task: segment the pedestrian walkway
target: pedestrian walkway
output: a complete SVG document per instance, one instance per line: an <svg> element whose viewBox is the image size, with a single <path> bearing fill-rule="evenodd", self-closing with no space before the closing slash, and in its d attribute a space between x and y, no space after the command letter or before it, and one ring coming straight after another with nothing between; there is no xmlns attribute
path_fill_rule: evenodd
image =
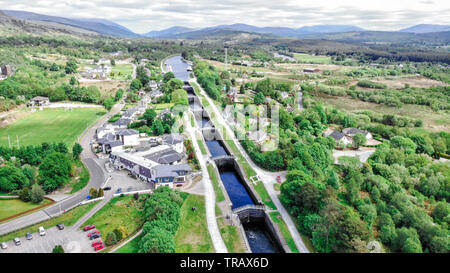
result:
<svg viewBox="0 0 450 273"><path fill-rule="evenodd" d="M279 200L277 193L272 185L275 183L277 176L286 177L286 171L280 172L269 172L262 169L255 164L251 159L243 148L240 143L236 138L233 132L223 117L221 112L217 108L215 104L212 100L198 83L195 78L190 80L191 81L198 85L201 94L205 97L214 113L216 117L218 122L224 127L227 132L227 136L231 137L236 146L245 159L255 171L260 178L264 185L269 195L280 213L290 232L297 247L301 253L310 253L303 241L296 227L289 214Z"/></svg>
<svg viewBox="0 0 450 273"><path fill-rule="evenodd" d="M205 195L205 204L207 225L216 253L228 253L228 251L221 236L218 226L215 213L215 208L216 202L214 189L212 185L212 182L207 171L206 163L203 157L197 141L194 129L191 126L190 121L188 115L184 115L187 133L190 135L194 149L198 159L202 172L202 181L197 183L202 183L204 189Z"/></svg>

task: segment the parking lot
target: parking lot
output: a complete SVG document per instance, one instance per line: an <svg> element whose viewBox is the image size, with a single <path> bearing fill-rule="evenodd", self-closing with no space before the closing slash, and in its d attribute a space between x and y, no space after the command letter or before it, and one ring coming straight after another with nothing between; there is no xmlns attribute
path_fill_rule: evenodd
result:
<svg viewBox="0 0 450 273"><path fill-rule="evenodd" d="M122 171L115 171L114 173L106 174L106 178L110 175L113 177L107 182L105 186L110 186L115 194L117 190L120 187L122 192L135 191L151 189L152 187L151 183L149 183L142 181L138 179L135 179L129 176L129 172L125 170L120 170Z"/></svg>
<svg viewBox="0 0 450 273"><path fill-rule="evenodd" d="M69 226L62 230L58 230L55 226L46 230L46 235L41 237L37 231L32 234L34 239L27 240L24 233L21 238L20 236L21 245L16 246L12 240L6 242L9 248L5 249L0 249L0 253L51 253L55 245L62 245L65 252L68 253L94 253L95 251L91 245L92 241L87 236L88 232L84 232L80 230L71 230Z"/></svg>

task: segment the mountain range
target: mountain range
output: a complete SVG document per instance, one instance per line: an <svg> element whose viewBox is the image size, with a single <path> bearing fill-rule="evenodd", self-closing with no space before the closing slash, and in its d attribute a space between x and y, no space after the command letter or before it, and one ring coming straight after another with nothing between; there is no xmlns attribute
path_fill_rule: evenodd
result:
<svg viewBox="0 0 450 273"><path fill-rule="evenodd" d="M422 34L438 32L446 32L450 31L450 25L442 25L422 24L399 30L386 32L380 31L375 32L351 25L325 25L305 26L297 28L281 27L259 27L246 24L237 24L223 25L201 28L193 28L178 26L171 27L163 30L155 30L142 34L138 34L127 28L121 25L109 20L95 18L87 19L52 16L23 11L11 10L0 10L4 13L0 18L0 22L15 20L23 25L43 28L44 26L48 26L64 32L84 32L112 36L130 38L142 37L163 38L206 39L211 37L230 36L234 35L247 36L261 35L271 37L300 37L305 38L312 37L316 38L327 37L339 37L339 33L347 33L358 36L391 35L398 33Z"/></svg>

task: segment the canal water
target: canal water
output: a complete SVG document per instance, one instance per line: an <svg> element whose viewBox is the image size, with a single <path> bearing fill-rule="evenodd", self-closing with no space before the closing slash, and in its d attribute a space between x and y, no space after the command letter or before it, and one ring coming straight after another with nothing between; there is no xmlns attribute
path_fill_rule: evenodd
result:
<svg viewBox="0 0 450 273"><path fill-rule="evenodd" d="M234 168L219 170L220 177L231 200L233 209L238 208L242 206L255 204L247 190L240 179ZM243 225L246 234L247 240L253 253L273 253L280 252L263 223L247 223ZM180 70L187 68L187 64L183 62L180 56L171 58L166 61L166 64L170 64L176 77L184 81L189 79L189 73L184 73ZM214 139L210 140L205 140L206 144L213 158L214 157L224 155L229 155L222 143ZM208 117L202 117L201 120L197 119L197 124L203 128L213 127ZM202 106L196 102L190 102L190 106L191 110L197 110L202 109ZM190 95L195 95L194 93L188 91Z"/></svg>
<svg viewBox="0 0 450 273"><path fill-rule="evenodd" d="M171 70L168 70L174 73L175 77L183 81L186 81L190 79L190 73L192 73L186 70L190 66L185 62L184 62L181 56L176 56L170 58L165 61L166 68L172 67L171 68Z"/></svg>

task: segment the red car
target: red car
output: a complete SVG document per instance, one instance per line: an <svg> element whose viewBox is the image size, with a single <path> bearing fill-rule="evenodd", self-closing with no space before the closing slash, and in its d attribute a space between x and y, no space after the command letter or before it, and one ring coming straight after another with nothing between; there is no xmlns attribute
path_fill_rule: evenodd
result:
<svg viewBox="0 0 450 273"><path fill-rule="evenodd" d="M100 240L96 240L98 241L94 241L92 244L92 247L97 247L97 246L102 244L104 243Z"/></svg>
<svg viewBox="0 0 450 273"><path fill-rule="evenodd" d="M83 226L83 231L87 231L95 228L97 227L94 225L88 225L84 227Z"/></svg>
<svg viewBox="0 0 450 273"><path fill-rule="evenodd" d="M99 234L101 233L97 230L94 230L88 234L88 237L90 237L94 234Z"/></svg>
<svg viewBox="0 0 450 273"><path fill-rule="evenodd" d="M102 244L95 246L94 249L96 251L98 251L104 248L105 246L103 243Z"/></svg>
<svg viewBox="0 0 450 273"><path fill-rule="evenodd" d="M281 177L279 176L278 175L276 179L277 181L278 182L280 183L281 181Z"/></svg>

